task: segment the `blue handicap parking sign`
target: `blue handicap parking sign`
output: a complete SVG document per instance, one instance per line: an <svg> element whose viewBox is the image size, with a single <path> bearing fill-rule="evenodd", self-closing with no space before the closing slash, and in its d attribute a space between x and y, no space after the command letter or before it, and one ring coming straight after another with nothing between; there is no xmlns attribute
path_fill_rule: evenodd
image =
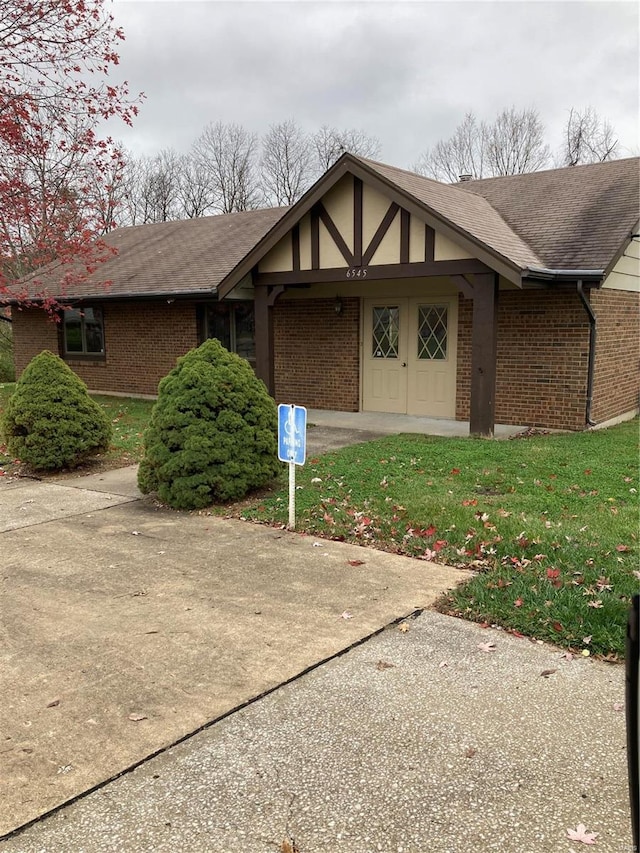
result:
<svg viewBox="0 0 640 853"><path fill-rule="evenodd" d="M298 465L304 465L306 454L306 434L307 412L305 407L286 404L279 404L278 409L278 459L284 462L292 462Z"/></svg>

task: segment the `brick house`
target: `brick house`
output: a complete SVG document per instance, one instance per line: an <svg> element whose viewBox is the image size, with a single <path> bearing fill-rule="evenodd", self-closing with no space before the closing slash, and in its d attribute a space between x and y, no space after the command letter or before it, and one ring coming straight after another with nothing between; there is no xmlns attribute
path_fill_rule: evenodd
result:
<svg viewBox="0 0 640 853"><path fill-rule="evenodd" d="M637 414L640 389L640 311L639 158L445 185L404 170L345 154L294 206L117 229L107 237L118 251L92 278L63 295L71 307L55 325L37 307L14 312L14 347L18 373L41 349L57 350L94 391L150 396L178 357L211 335L250 360L277 400L326 410L394 412L469 421L472 434L492 435L495 422L575 430ZM55 275L39 277L56 296Z"/></svg>

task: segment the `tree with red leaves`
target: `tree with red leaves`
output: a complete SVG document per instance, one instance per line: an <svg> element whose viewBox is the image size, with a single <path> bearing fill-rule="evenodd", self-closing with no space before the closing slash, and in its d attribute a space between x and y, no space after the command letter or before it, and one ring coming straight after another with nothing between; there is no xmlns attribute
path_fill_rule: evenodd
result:
<svg viewBox="0 0 640 853"><path fill-rule="evenodd" d="M111 138L98 136L99 125L117 116L130 126L142 96L131 98L127 82L111 83L108 76L120 60L114 46L125 37L107 10L105 0L4 0L0 8L0 300L10 294L27 302L35 296L47 307L55 304L35 282L18 292L17 279L55 260L56 279L64 286L87 277L112 252L102 237L113 224L113 212L108 202L112 183L124 165L121 152Z"/></svg>

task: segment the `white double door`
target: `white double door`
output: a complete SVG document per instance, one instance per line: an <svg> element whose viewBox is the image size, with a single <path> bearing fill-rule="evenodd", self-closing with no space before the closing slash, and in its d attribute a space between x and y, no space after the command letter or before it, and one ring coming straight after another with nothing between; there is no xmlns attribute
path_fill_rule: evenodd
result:
<svg viewBox="0 0 640 853"><path fill-rule="evenodd" d="M394 299L364 299L362 387L363 391L363 411L402 413L419 416L455 418L456 386L457 296L434 297L405 297Z"/></svg>

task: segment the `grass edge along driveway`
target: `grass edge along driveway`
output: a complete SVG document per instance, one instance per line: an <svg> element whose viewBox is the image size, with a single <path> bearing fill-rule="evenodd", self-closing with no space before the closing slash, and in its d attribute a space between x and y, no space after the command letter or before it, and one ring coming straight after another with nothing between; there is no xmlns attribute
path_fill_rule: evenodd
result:
<svg viewBox="0 0 640 853"><path fill-rule="evenodd" d="M627 614L632 594L640 588L638 557L638 420L633 420L605 430L568 434L545 434L505 441L442 438L410 434L388 436L311 459L297 473L297 529L311 535L353 542L427 560L474 568L478 575L438 601L437 608L442 612L503 627L515 633L549 641L579 653L597 654L612 660L624 655ZM287 523L288 495L283 479L282 488L231 513L253 521L272 524Z"/></svg>
<svg viewBox="0 0 640 853"><path fill-rule="evenodd" d="M638 419L605 430L559 435L544 434L507 441L442 438L410 434L391 436L310 459L297 473L297 529L311 535L347 541L411 556L475 569L478 575L436 603L440 611L484 623L501 625L515 633L544 639L573 650L615 659L623 654L630 596L640 588L638 549ZM154 401L94 395L113 421L114 437L111 450L98 461L103 469L140 461L143 435ZM259 498L211 510L269 524L286 524L288 511L285 471L280 483ZM15 385L0 385L0 411ZM0 471L4 461L0 446Z"/></svg>

